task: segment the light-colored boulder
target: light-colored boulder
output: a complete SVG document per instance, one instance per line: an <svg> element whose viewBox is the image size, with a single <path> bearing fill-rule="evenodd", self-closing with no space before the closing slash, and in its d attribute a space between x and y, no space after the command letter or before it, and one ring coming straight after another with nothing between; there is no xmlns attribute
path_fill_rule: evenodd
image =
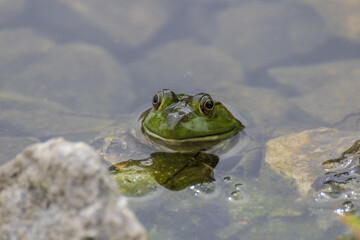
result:
<svg viewBox="0 0 360 240"><path fill-rule="evenodd" d="M120 194L115 183L93 150L87 145L83 143L73 143L67 142L60 138L31 146L27 148L13 160L0 168L0 239L102 239L141 240L146 239L143 227L138 223L133 214L126 206L126 201Z"/></svg>

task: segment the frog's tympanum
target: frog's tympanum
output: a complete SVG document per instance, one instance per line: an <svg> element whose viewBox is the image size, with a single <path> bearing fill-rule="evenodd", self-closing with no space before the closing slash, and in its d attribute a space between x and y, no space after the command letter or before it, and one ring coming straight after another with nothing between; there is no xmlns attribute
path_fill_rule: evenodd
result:
<svg viewBox="0 0 360 240"><path fill-rule="evenodd" d="M169 90L165 89L155 94L152 101L153 107L145 111L141 116L142 126L141 126L143 134L151 141L154 146L163 146L171 150L178 152L197 152L203 150L208 150L222 141L231 138L244 128L243 124L233 116L227 108L223 104L212 99L209 94L201 93L191 96L184 94L176 94Z"/></svg>

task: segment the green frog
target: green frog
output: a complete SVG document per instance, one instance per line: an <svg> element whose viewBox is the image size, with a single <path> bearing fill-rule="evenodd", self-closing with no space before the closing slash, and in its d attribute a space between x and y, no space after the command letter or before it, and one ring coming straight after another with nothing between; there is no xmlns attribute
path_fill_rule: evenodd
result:
<svg viewBox="0 0 360 240"><path fill-rule="evenodd" d="M112 165L109 170L118 183L121 190L124 194L132 196L145 194L149 191L153 191L160 185L176 192L192 184L215 181L213 172L219 160L216 154L221 152L235 142L234 136L244 129L244 125L232 115L230 111L221 103L214 100L209 94L201 93L192 96L184 94L175 94L172 90L165 89L156 93L152 99L152 107L144 111L138 119L138 126L129 129L129 125L134 122L132 117L123 116L114 124L103 130L102 135L91 142L94 147L99 149L100 156Z"/></svg>
<svg viewBox="0 0 360 240"><path fill-rule="evenodd" d="M147 110L140 116L142 132L152 145L158 148L161 146L167 150L178 152L198 152L204 150L209 150L223 141L231 138L244 128L244 125L232 115L230 111L220 102L213 100L209 94L201 93L192 96L184 94L175 94L172 90L165 89L156 93L152 100L153 107Z"/></svg>
<svg viewBox="0 0 360 240"><path fill-rule="evenodd" d="M165 89L156 93L152 99L152 107L144 111L139 118L136 126L128 127L135 123L134 116L122 116L112 125L104 129L101 135L90 142L99 152L103 159L113 164L132 158L146 158L154 151L154 147L157 151L185 153L204 151L216 153L228 148L231 144L236 142L234 136L244 129L244 125L232 115L230 111L220 102L213 100L209 94L201 93L192 96L184 94L175 94L172 90Z"/></svg>

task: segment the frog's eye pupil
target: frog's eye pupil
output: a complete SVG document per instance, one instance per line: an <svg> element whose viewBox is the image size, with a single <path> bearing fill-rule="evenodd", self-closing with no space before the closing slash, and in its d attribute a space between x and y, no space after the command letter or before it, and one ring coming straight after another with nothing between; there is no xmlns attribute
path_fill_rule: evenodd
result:
<svg viewBox="0 0 360 240"><path fill-rule="evenodd" d="M205 108L209 109L210 111L212 109L214 105L212 99L211 101L210 99L206 101L205 104Z"/></svg>
<svg viewBox="0 0 360 240"><path fill-rule="evenodd" d="M156 104L158 103L159 99L159 97L157 93L153 98L153 103Z"/></svg>
<svg viewBox="0 0 360 240"><path fill-rule="evenodd" d="M210 96L206 95L205 95L201 98L199 106L201 108L199 109L201 113L205 114L207 116L212 116L215 104L213 100L212 100Z"/></svg>
<svg viewBox="0 0 360 240"><path fill-rule="evenodd" d="M152 101L154 109L156 110L160 107L162 100L162 96L158 93L157 92L154 96Z"/></svg>

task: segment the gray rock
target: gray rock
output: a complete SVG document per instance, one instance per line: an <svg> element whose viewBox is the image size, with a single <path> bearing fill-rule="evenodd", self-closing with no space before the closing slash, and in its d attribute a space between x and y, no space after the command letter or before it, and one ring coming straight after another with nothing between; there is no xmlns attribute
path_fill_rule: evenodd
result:
<svg viewBox="0 0 360 240"><path fill-rule="evenodd" d="M120 194L115 183L111 178L93 150L87 145L83 143L69 143L60 138L48 141L44 143L33 145L27 148L13 160L0 168L0 239L141 239L146 239L144 230L132 213L126 206L126 200Z"/></svg>

